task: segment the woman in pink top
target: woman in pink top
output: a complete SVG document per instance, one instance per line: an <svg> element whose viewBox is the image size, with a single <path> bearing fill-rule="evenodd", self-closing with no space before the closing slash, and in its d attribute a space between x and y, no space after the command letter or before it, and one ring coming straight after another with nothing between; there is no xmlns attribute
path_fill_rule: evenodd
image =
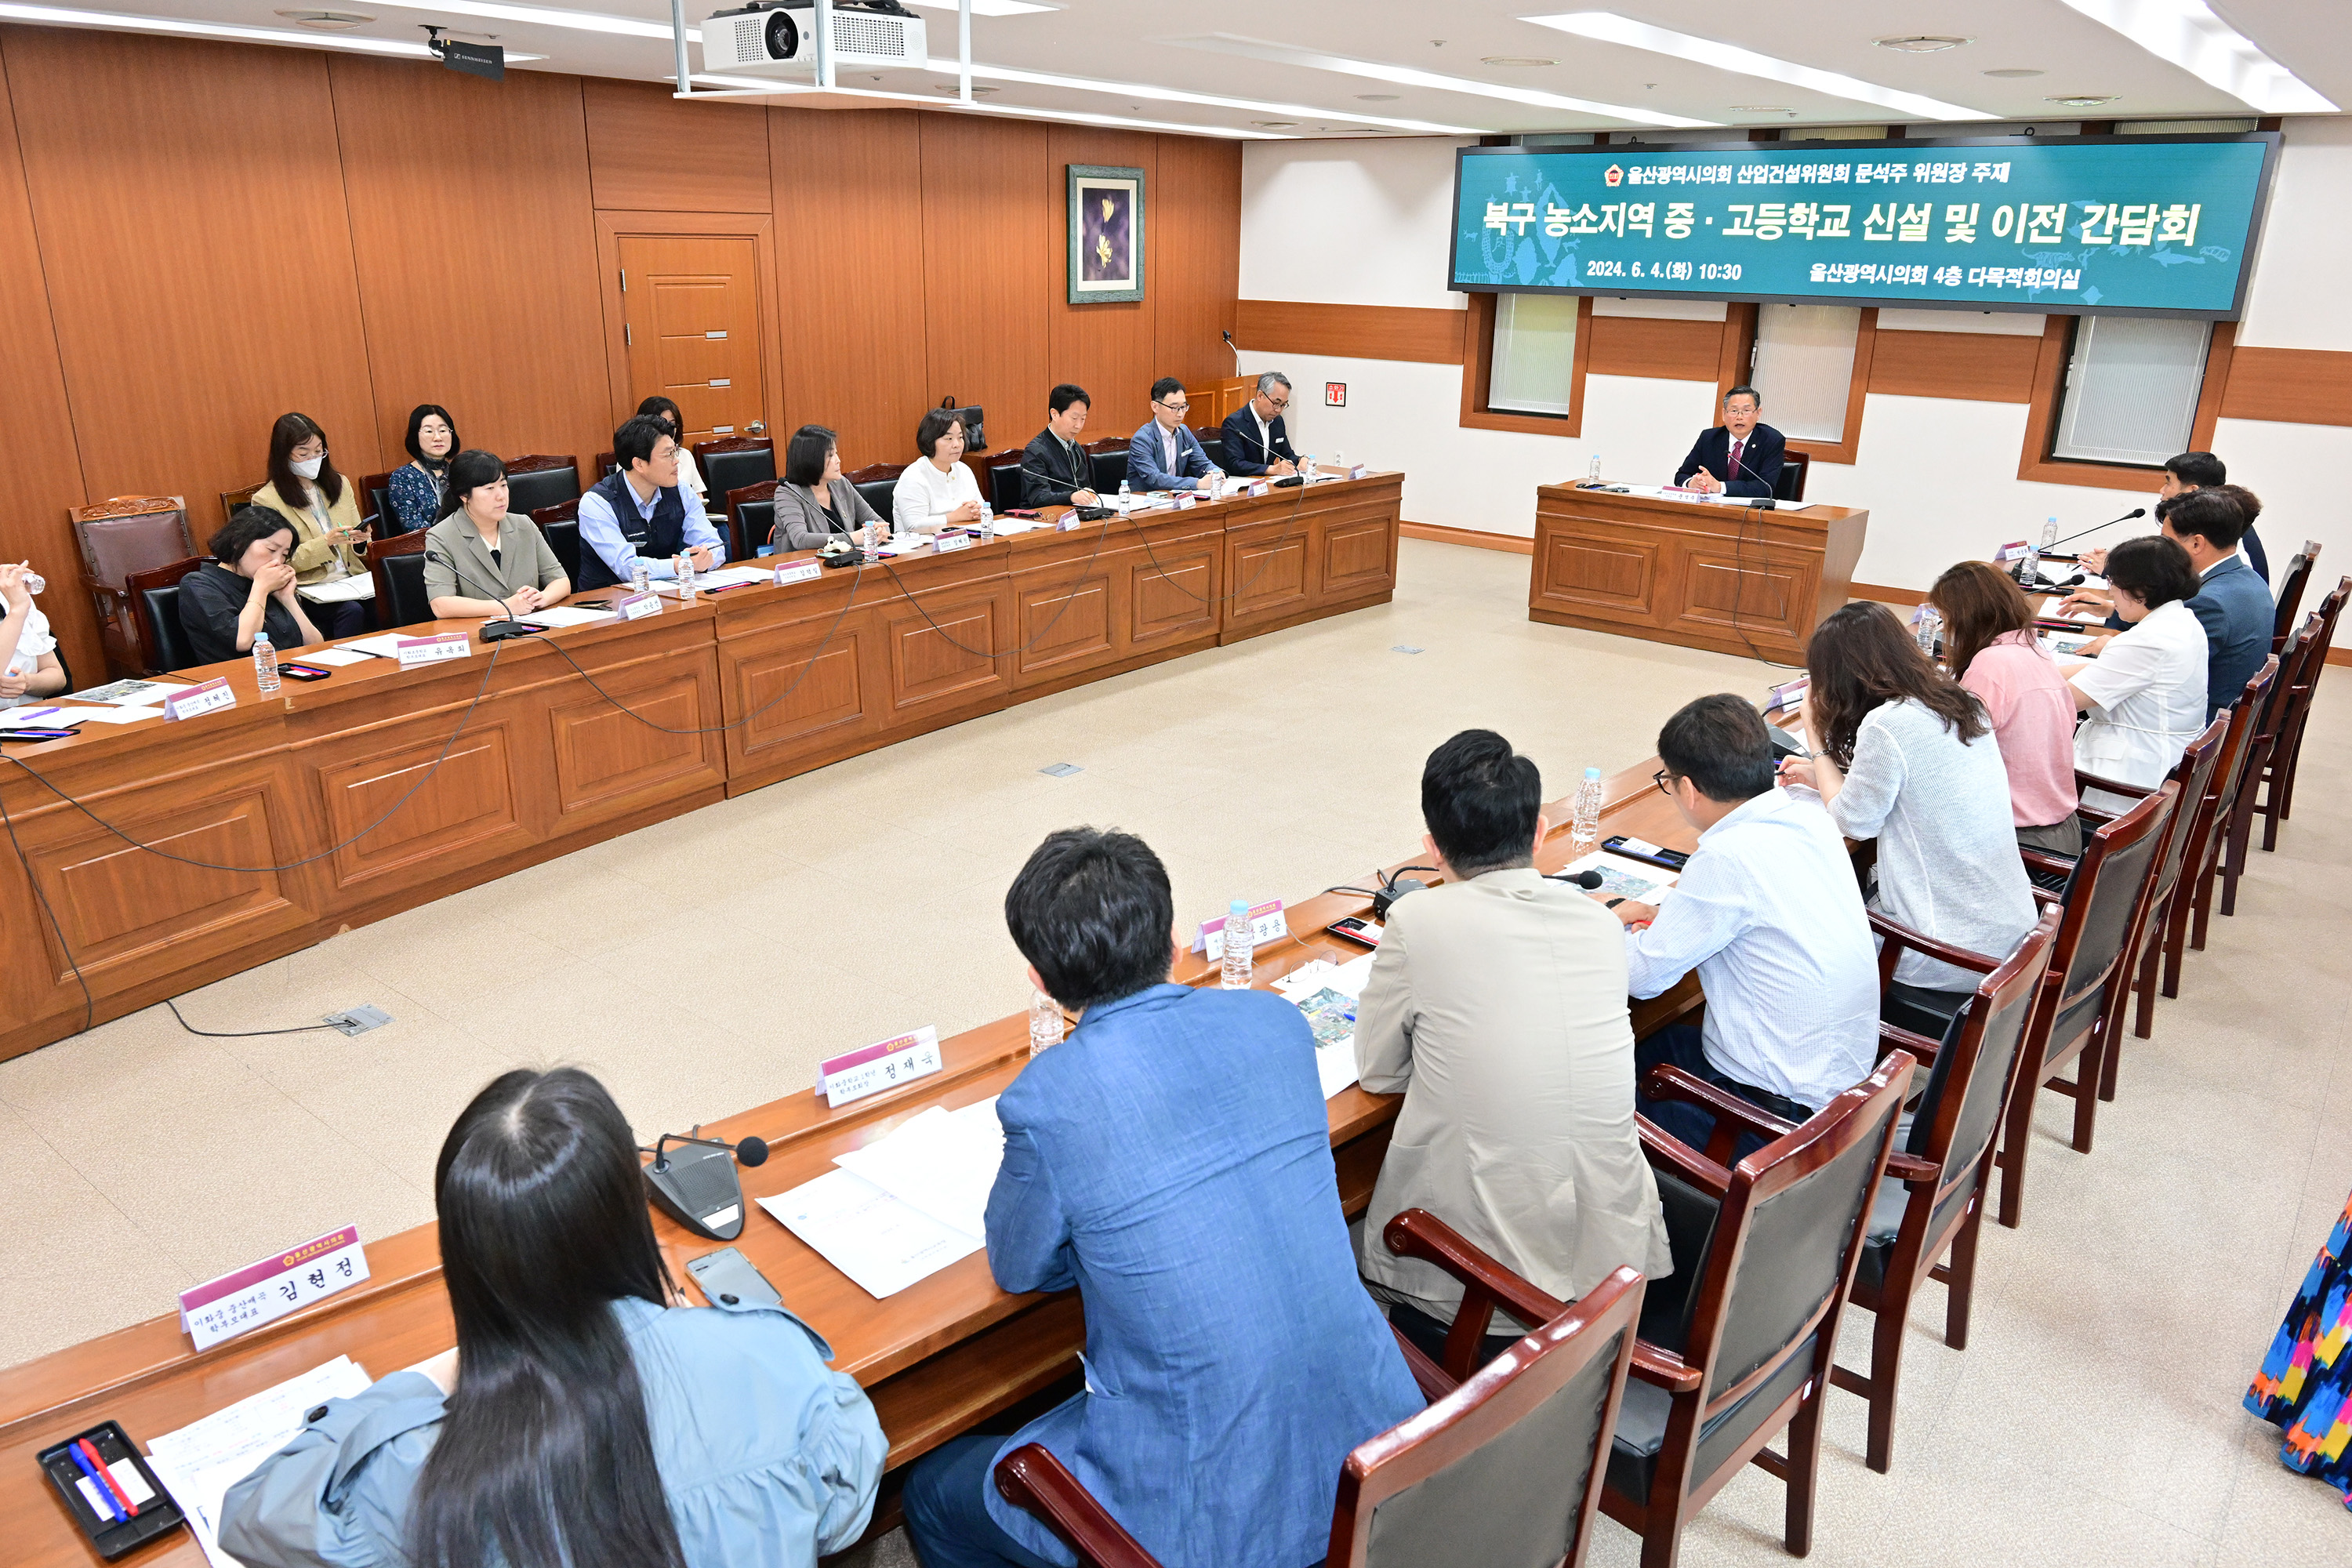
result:
<svg viewBox="0 0 2352 1568"><path fill-rule="evenodd" d="M2075 700L2053 660L2037 643L2031 604L2010 574L1985 562L1969 560L1949 568L1933 586L1927 599L1946 622L1946 648L1953 676L1983 703L1990 717L2010 784L2013 818L2020 845L2069 857L2081 854L2074 756Z"/></svg>

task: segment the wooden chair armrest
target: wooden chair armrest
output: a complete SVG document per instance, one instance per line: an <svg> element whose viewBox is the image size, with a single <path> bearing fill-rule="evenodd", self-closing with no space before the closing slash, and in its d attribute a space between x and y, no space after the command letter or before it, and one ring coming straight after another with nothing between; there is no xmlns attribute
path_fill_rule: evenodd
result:
<svg viewBox="0 0 2352 1568"><path fill-rule="evenodd" d="M1498 1305L1524 1323L1545 1324L1566 1309L1567 1304L1540 1290L1485 1253L1433 1214L1415 1207L1394 1215L1383 1230L1383 1241L1392 1254L1432 1263L1464 1285L1465 1294L1459 1316L1486 1315L1483 1303Z"/></svg>
<svg viewBox="0 0 2352 1568"><path fill-rule="evenodd" d="M2000 967L2000 959L1939 942L1874 910L1867 915L1873 931L1883 939L1881 966L1883 982L1893 971L1888 956L1907 949L1977 973L1989 974ZM2020 850L2029 858L2037 852Z"/></svg>
<svg viewBox="0 0 2352 1568"><path fill-rule="evenodd" d="M2042 870L2070 876L2077 864L2074 860L2021 847L2020 850L2021 858L2029 870Z"/></svg>
<svg viewBox="0 0 2352 1568"><path fill-rule="evenodd" d="M1919 1065L1932 1067L1940 1043L1917 1033L1882 1021L1879 1026L1879 1060L1897 1048L1910 1053Z"/></svg>
<svg viewBox="0 0 2352 1568"><path fill-rule="evenodd" d="M1730 1175L1727 1168L1686 1145L1637 1112L1636 1128L1645 1156L1654 1167L1662 1167L1720 1201L1728 1194Z"/></svg>
<svg viewBox="0 0 2352 1568"><path fill-rule="evenodd" d="M1088 1490L1044 1446L1031 1442L1012 1452L994 1467L994 1478L998 1491L1011 1502L1038 1516L1054 1533L1076 1552L1080 1563L1097 1568L1162 1568L1159 1562L1128 1533Z"/></svg>
<svg viewBox="0 0 2352 1568"><path fill-rule="evenodd" d="M2154 788L2126 784L2107 777L2088 773L2077 768L2075 774L2078 790L2098 789L2137 800L2155 792Z"/></svg>
<svg viewBox="0 0 2352 1568"><path fill-rule="evenodd" d="M1696 1392L1701 1384L1701 1375L1698 1370L1690 1366L1676 1353L1637 1337L1633 1352L1630 1373L1647 1382L1674 1393Z"/></svg>
<svg viewBox="0 0 2352 1568"><path fill-rule="evenodd" d="M1732 1093L1669 1064L1653 1068L1643 1081L1641 1092L1653 1100L1677 1100L1710 1111L1716 1121L1705 1154L1715 1165L1727 1169L1738 1133L1745 1129L1770 1141L1792 1131L1795 1125L1768 1112Z"/></svg>
<svg viewBox="0 0 2352 1568"><path fill-rule="evenodd" d="M1426 1399L1433 1404L1459 1388L1458 1383L1392 1324L1391 1331L1409 1369Z"/></svg>
<svg viewBox="0 0 2352 1568"><path fill-rule="evenodd" d="M1914 1187L1924 1187L1931 1191L1940 1182L1941 1171L1937 1164L1898 1151L1889 1155L1888 1173Z"/></svg>

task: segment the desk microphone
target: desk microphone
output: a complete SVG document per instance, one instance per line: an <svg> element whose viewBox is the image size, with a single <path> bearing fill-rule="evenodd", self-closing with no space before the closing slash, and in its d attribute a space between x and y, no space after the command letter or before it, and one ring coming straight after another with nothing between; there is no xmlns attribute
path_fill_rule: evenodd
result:
<svg viewBox="0 0 2352 1568"><path fill-rule="evenodd" d="M1557 880L1588 890L1597 890L1604 885L1604 879L1599 869L1588 869L1573 876L1563 874L1552 874L1546 879Z"/></svg>
<svg viewBox="0 0 2352 1568"><path fill-rule="evenodd" d="M486 619L479 627L481 640L488 643L534 636L532 628L509 616ZM426 560L446 565L462 584L478 590L483 585L472 581L455 560L428 549L422 552ZM489 596L489 602L503 604L503 597L494 594Z"/></svg>
<svg viewBox="0 0 2352 1568"><path fill-rule="evenodd" d="M2043 552L2046 556L2048 549L2066 543L2122 521L2136 520L2147 515L2147 508L2138 507L2108 521L2053 542L2052 546L2046 547Z"/></svg>
<svg viewBox="0 0 2352 1568"><path fill-rule="evenodd" d="M744 1223L743 1194L734 1165L759 1166L769 1157L766 1142L754 1136L733 1144L700 1138L698 1125L692 1135L663 1135L652 1148L639 1150L655 1157L643 1170L657 1207L688 1229L714 1240L731 1241L740 1237ZM666 1150L672 1144L693 1146L693 1151L671 1157Z"/></svg>

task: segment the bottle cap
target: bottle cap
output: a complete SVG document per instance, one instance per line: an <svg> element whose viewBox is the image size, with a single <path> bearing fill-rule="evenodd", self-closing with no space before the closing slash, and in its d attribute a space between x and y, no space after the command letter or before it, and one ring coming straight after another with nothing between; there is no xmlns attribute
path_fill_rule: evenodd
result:
<svg viewBox="0 0 2352 1568"><path fill-rule="evenodd" d="M1229 908L1229 915L1241 917L1246 919L1249 912L1249 906L1246 900L1235 899L1231 901Z"/></svg>
<svg viewBox="0 0 2352 1568"><path fill-rule="evenodd" d="M1584 778L1589 781L1598 781L1601 776L1601 770L1596 766L1588 766L1584 771Z"/></svg>

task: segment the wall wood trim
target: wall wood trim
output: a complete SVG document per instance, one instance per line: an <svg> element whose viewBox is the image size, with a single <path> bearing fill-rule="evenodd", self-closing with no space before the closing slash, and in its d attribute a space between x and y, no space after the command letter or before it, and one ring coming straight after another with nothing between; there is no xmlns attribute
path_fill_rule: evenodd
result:
<svg viewBox="0 0 2352 1568"><path fill-rule="evenodd" d="M1403 522L1399 525L1400 537L1528 555L1534 553L1532 538L1444 525Z"/></svg>
<svg viewBox="0 0 2352 1568"><path fill-rule="evenodd" d="M763 409L771 436L782 439L779 430L783 405L782 334L775 313L777 268L772 217L758 214L598 210L594 218L610 402L609 416L614 429L634 413L638 400L631 395L629 350L623 332L625 307L620 283L620 242L623 236L708 236L753 238L760 275L756 286L761 312ZM609 448L609 439L578 454L587 463L593 463L593 452Z"/></svg>
<svg viewBox="0 0 2352 1568"><path fill-rule="evenodd" d="M2028 404L2032 399L2040 339L2011 334L1904 331L1875 332L1868 391L1895 395Z"/></svg>
<svg viewBox="0 0 2352 1568"><path fill-rule="evenodd" d="M2352 425L2352 352L2236 346L2232 352L2228 384L2220 406L2221 416L2287 423L2341 426Z"/></svg>
<svg viewBox="0 0 2352 1568"><path fill-rule="evenodd" d="M1716 321L1596 315L1591 319L1590 374L1648 378L1713 381L1720 366L1723 324Z"/></svg>
<svg viewBox="0 0 2352 1568"><path fill-rule="evenodd" d="M1731 387L1749 381L1752 372L1759 308L1754 303L1729 303L1720 331L1716 403L1717 409Z"/></svg>
<svg viewBox="0 0 2352 1568"><path fill-rule="evenodd" d="M1580 298L1570 376L1570 412L1565 416L1493 410L1488 406L1497 296L1492 293L1471 294L1465 314L1465 348L1459 422L1461 427L1570 437L1580 437L1592 336L1593 300L1590 295Z"/></svg>
<svg viewBox="0 0 2352 1568"><path fill-rule="evenodd" d="M1867 393L1870 389L1876 335L1877 308L1864 307L1859 311L1856 338L1850 378L1849 395L1842 424L1842 438L1836 442L1790 438L1786 447L1819 461L1852 465L1856 461Z"/></svg>
<svg viewBox="0 0 2352 1568"><path fill-rule="evenodd" d="M2137 466L2062 460L2050 457L2059 406L2059 394L2068 359L2074 317L2050 316L2039 343L2034 382L2017 476L2021 479L2113 489L2143 489L2156 482L2156 471ZM2216 424L2231 377L2235 323L2214 322L2210 342L2208 358L2188 450L2210 450Z"/></svg>
<svg viewBox="0 0 2352 1568"><path fill-rule="evenodd" d="M1491 321L1493 296L1472 295L1469 310L1355 306L1254 300L1239 300L1236 342L1250 350L1452 364L1465 364L1468 320L1483 298Z"/></svg>

